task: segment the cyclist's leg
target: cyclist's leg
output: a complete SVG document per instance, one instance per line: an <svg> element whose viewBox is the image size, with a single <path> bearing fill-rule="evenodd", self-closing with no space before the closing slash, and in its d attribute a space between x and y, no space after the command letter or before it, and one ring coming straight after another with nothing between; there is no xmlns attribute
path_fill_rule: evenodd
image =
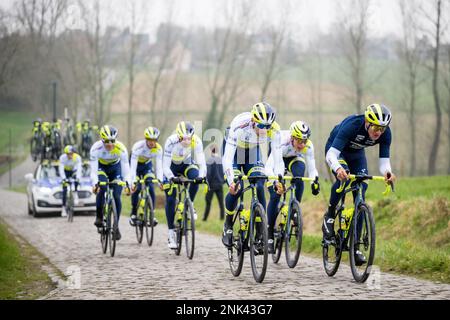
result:
<svg viewBox="0 0 450 320"><path fill-rule="evenodd" d="M155 178L155 176L152 169L152 163L150 160L149 162L145 164L144 175L145 184L149 192L150 196L152 200L153 205L155 205L155 197L154 186L151 180Z"/></svg>
<svg viewBox="0 0 450 320"><path fill-rule="evenodd" d="M305 168L306 168L304 159L300 157L298 157L291 161L289 165L288 169L292 174L293 176L298 177L303 177L305 173ZM295 192L295 196L298 202L301 202L302 197L304 190L304 182L301 180L297 181L295 181L295 185L296 187Z"/></svg>
<svg viewBox="0 0 450 320"><path fill-rule="evenodd" d="M188 178L189 179L194 179L198 177L199 177L199 173L198 166L193 164L192 165L188 165L184 171L184 176ZM194 200L199 188L199 184L195 184L191 183L189 187L189 195L192 201L194 201Z"/></svg>
<svg viewBox="0 0 450 320"><path fill-rule="evenodd" d="M244 185L243 181L240 184L240 191L233 195L229 192L228 193L225 198L225 211L226 215L224 224L224 228L226 229L231 228L234 212L238 203L239 198L242 192ZM237 165L236 164L234 174L237 175L241 174L241 172Z"/></svg>
<svg viewBox="0 0 450 320"><path fill-rule="evenodd" d="M273 240L273 236L275 224L278 214L278 206L280 201L281 195L277 194L275 191L273 186L271 186L267 189L269 189L270 197L269 203L267 208L268 224L268 228L269 238Z"/></svg>
<svg viewBox="0 0 450 320"><path fill-rule="evenodd" d="M119 221L121 212L122 205L121 200L122 186L115 184L110 187L113 189L113 195L116 206L117 214L117 218ZM121 172L121 166L120 162L109 166L107 171L108 177L110 181L116 180L120 180L122 179Z"/></svg>
<svg viewBox="0 0 450 320"><path fill-rule="evenodd" d="M163 185L166 196L166 200L165 209L166 216L168 228L170 230L174 229L174 222L175 210L177 191L176 186L169 183L168 180L165 180Z"/></svg>
<svg viewBox="0 0 450 320"><path fill-rule="evenodd" d="M64 207L66 206L67 198L67 183L63 183L63 187L62 190L63 188L62 197L62 206Z"/></svg>
<svg viewBox="0 0 450 320"><path fill-rule="evenodd" d="M206 221L208 217L210 211L212 199L214 194L214 191L209 189L205 197L205 202L206 202L204 215L203 216L203 220Z"/></svg>
<svg viewBox="0 0 450 320"><path fill-rule="evenodd" d="M248 176L261 176L265 175L265 172L264 167L262 163L258 162L259 163L244 166L244 173L245 171ZM265 182L267 181L260 179L262 180L258 180L256 184L257 194L258 201L262 204L263 208L266 209L265 188Z"/></svg>
<svg viewBox="0 0 450 320"><path fill-rule="evenodd" d="M103 218L103 211L102 211L105 198L105 194L107 187L105 186L100 185L100 188L96 198L96 214L97 220L102 220ZM98 179L99 183L102 182L106 182L108 181L108 177L105 171L104 172L104 168L99 165L98 175Z"/></svg>

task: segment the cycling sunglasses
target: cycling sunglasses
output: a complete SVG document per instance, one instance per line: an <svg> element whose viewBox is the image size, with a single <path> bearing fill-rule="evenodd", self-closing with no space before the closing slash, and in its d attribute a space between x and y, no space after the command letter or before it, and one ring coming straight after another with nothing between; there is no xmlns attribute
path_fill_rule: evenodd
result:
<svg viewBox="0 0 450 320"><path fill-rule="evenodd" d="M371 124L371 126L375 132L383 132L381 133L386 132L384 131L388 128L384 126L380 126Z"/></svg>
<svg viewBox="0 0 450 320"><path fill-rule="evenodd" d="M265 129L266 130L270 128L272 126L269 124L264 124L258 123L256 124L257 128L261 129Z"/></svg>
<svg viewBox="0 0 450 320"><path fill-rule="evenodd" d="M111 144L115 143L116 140L114 139L108 140L107 139L103 140L103 143L108 144L112 143Z"/></svg>

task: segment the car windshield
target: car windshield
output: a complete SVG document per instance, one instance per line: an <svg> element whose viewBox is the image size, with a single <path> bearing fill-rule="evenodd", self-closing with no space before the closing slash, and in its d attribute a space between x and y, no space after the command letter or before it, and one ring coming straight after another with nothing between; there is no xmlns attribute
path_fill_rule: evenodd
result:
<svg viewBox="0 0 450 320"><path fill-rule="evenodd" d="M38 179L55 179L59 177L58 171L57 167L53 166L42 166L37 178Z"/></svg>

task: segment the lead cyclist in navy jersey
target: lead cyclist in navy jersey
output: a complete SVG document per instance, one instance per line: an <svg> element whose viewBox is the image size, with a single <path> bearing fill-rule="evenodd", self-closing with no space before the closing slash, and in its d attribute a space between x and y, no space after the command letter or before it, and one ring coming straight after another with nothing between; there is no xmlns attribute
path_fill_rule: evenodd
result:
<svg viewBox="0 0 450 320"><path fill-rule="evenodd" d="M326 144L325 150L327 163L331 169L337 180L332 187L328 209L324 216L322 228L324 239L330 241L334 236L334 228L335 210L341 196L336 192L342 182L348 180L348 175L346 170L353 174L368 174L367 163L364 148L373 146L379 143L379 169L387 182L394 182L396 178L392 171L390 161L390 148L392 136L391 130L389 127L392 117L390 110L384 105L380 104L372 104L367 107L364 115L353 115L346 118L339 124L334 127ZM357 250L356 258L358 264L364 263L366 259L362 253ZM363 198L367 189L367 184L363 182Z"/></svg>

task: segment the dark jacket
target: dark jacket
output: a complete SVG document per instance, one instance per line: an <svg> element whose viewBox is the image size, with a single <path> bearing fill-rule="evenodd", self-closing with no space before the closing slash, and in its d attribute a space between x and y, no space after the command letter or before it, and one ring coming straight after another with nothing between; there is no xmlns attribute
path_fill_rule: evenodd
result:
<svg viewBox="0 0 450 320"><path fill-rule="evenodd" d="M211 156L207 161L207 177L206 177L209 185L209 189L212 190L222 189L224 182L224 178L223 167L221 162L221 158L218 156Z"/></svg>

